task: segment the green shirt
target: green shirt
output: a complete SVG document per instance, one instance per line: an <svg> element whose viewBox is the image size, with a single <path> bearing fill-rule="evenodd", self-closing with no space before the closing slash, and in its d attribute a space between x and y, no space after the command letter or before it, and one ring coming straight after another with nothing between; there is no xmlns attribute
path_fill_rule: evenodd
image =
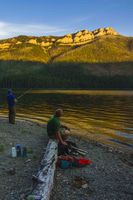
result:
<svg viewBox="0 0 133 200"><path fill-rule="evenodd" d="M61 125L60 122L59 118L55 116L53 116L53 118L52 116L48 122L47 127L47 133L49 137L54 137L59 130Z"/></svg>

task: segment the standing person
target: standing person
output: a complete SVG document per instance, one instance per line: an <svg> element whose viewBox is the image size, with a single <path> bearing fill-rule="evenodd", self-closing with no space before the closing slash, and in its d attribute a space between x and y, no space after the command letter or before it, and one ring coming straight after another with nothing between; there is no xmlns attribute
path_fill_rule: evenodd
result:
<svg viewBox="0 0 133 200"><path fill-rule="evenodd" d="M12 90L8 90L7 101L8 105L9 115L8 114L9 118L9 123L14 124L15 124L15 118L16 112L15 105L17 101L16 98L13 93Z"/></svg>
<svg viewBox="0 0 133 200"><path fill-rule="evenodd" d="M47 127L47 133L49 138L53 139L57 139L59 142L60 143L63 145L67 145L67 144L64 140L61 134L60 129L60 128L65 127L66 129L66 127L61 125L60 120L60 119L63 114L63 110L61 109L57 109L55 112L55 113L50 119L48 122Z"/></svg>

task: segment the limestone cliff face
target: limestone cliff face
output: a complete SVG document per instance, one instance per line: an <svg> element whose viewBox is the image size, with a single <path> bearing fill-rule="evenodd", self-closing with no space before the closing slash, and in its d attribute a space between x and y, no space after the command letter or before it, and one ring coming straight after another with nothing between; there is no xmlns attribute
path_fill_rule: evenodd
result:
<svg viewBox="0 0 133 200"><path fill-rule="evenodd" d="M74 43L78 43L86 41L89 41L94 39L94 37L93 33L87 30L82 30L84 31L77 32L74 36Z"/></svg>
<svg viewBox="0 0 133 200"><path fill-rule="evenodd" d="M11 44L9 43L3 43L1 44L0 45L0 49L5 49L9 48Z"/></svg>
<svg viewBox="0 0 133 200"><path fill-rule="evenodd" d="M18 45L16 46L23 44L23 43L26 44L38 45L44 48L49 48L56 44L57 45L66 45L70 46L81 45L89 42L94 40L95 38L102 37L108 35L120 35L111 27L108 27L104 28L100 28L93 31L85 30L80 31L73 34L70 34L70 33L64 36L60 37L48 36L40 37L36 37L20 36L17 38L8 39L8 41L4 40L3 42L1 39L0 44L0 49L7 49L14 45Z"/></svg>
<svg viewBox="0 0 133 200"><path fill-rule="evenodd" d="M37 40L35 39L30 39L27 43L33 44L37 44Z"/></svg>
<svg viewBox="0 0 133 200"><path fill-rule="evenodd" d="M94 34L94 37L98 37L106 35L118 35L118 34L112 27L109 27L105 28L100 28L96 30L95 29L92 33Z"/></svg>
<svg viewBox="0 0 133 200"><path fill-rule="evenodd" d="M67 35L57 40L57 43L66 44L73 43L73 41L72 34L67 34Z"/></svg>
<svg viewBox="0 0 133 200"><path fill-rule="evenodd" d="M101 37L107 35L118 35L118 34L112 27L109 27L105 28L100 28L95 30L91 32L92 31L86 30L80 31L74 34L68 34L61 38L57 40L57 43L61 44L60 45L64 44L68 44L72 45L71 44L75 45L80 44L91 41L96 38L99 37Z"/></svg>

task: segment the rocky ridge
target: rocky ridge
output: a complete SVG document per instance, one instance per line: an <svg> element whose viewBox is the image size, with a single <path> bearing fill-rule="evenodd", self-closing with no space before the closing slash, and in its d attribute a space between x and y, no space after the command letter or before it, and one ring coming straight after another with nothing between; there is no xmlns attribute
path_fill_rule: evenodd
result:
<svg viewBox="0 0 133 200"><path fill-rule="evenodd" d="M30 36L20 36L0 41L0 49L6 49L4 50L11 48L15 45L19 46L20 45L27 44L38 45L45 48L50 48L55 45L57 45L61 46L66 45L70 46L81 45L90 42L99 37L105 36L108 35L120 35L111 27L108 27L104 28L100 28L93 31L85 30L80 31L73 34L70 34L70 33L61 37L51 36L44 36L40 37Z"/></svg>

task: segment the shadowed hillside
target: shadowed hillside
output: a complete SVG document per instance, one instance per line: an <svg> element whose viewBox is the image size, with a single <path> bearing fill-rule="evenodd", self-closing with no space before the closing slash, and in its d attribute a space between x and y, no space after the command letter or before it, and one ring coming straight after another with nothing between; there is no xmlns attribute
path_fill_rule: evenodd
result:
<svg viewBox="0 0 133 200"><path fill-rule="evenodd" d="M79 89L133 89L133 62L106 63L65 63L59 63L49 64L29 62L15 61L0 61L0 84L1 88L41 88L63 88L70 89L68 88Z"/></svg>

